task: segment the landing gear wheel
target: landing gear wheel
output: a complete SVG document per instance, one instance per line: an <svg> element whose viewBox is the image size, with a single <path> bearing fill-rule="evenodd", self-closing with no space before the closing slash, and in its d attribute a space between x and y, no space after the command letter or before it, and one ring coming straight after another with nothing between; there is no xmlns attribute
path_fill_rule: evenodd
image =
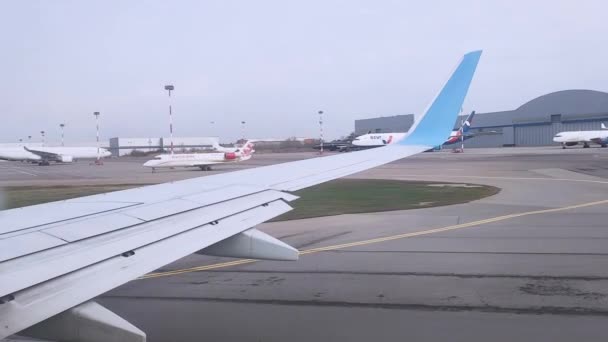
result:
<svg viewBox="0 0 608 342"><path fill-rule="evenodd" d="M207 165L202 166L198 167L203 171L211 171L211 167Z"/></svg>
<svg viewBox="0 0 608 342"><path fill-rule="evenodd" d="M588 143L584 143L583 148L590 148L589 144Z"/></svg>

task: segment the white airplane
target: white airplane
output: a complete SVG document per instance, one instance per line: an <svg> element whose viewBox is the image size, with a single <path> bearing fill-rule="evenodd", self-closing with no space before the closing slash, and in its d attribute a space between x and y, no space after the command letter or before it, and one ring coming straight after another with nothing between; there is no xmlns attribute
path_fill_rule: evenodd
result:
<svg viewBox="0 0 608 342"><path fill-rule="evenodd" d="M193 253L233 257L278 260L297 260L299 254L296 249L254 228L255 226L290 210L289 202L297 198L291 192L378 166L419 153L442 143L451 130L462 105L482 52L474 51L464 56L443 88L406 138L385 147L345 154L315 158L138 188L7 210L0 212L0 339L16 334L44 339L68 341L146 341L145 333L117 315L95 302L95 298L110 290Z"/></svg>
<svg viewBox="0 0 608 342"><path fill-rule="evenodd" d="M583 148L589 148L591 143L599 144L602 148L608 146L608 131L604 123L601 123L601 130L587 131L571 131L559 132L553 137L553 141L556 142L561 143L563 150L568 146L573 146L583 142Z"/></svg>
<svg viewBox="0 0 608 342"><path fill-rule="evenodd" d="M253 142L250 140L244 143L242 147L234 148L225 148L218 145L215 149L222 152L212 153L199 153L177 154L165 154L159 155L144 163L143 166L151 168L153 172L158 168L193 167L197 167L204 171L211 171L211 165L217 164L234 163L249 160L255 152Z"/></svg>
<svg viewBox="0 0 608 342"><path fill-rule="evenodd" d="M357 137L352 141L352 145L357 147L368 148L379 147L387 145L400 140L404 138L408 133L369 133Z"/></svg>
<svg viewBox="0 0 608 342"><path fill-rule="evenodd" d="M220 145L217 141L214 141L212 146L214 151L221 152L229 153L231 152L235 152L239 150L239 147L224 147ZM258 140L248 140L242 145L246 145L249 141L249 143L253 143L256 141L260 141Z"/></svg>
<svg viewBox="0 0 608 342"><path fill-rule="evenodd" d="M353 146L364 148L380 147L400 140L407 136L407 133L369 133L355 138L352 143ZM443 143L442 145L448 145L475 137L477 135L469 132L475 113L473 110L459 128L451 131L449 136Z"/></svg>
<svg viewBox="0 0 608 342"><path fill-rule="evenodd" d="M17 147L4 147L0 148L0 160L22 161L26 161L38 163L40 165L48 165L52 162L65 163L70 163L77 159L96 158L98 151L97 147L45 147L37 146L33 147L23 146ZM99 148L99 157L107 157L111 155L111 153L105 149Z"/></svg>

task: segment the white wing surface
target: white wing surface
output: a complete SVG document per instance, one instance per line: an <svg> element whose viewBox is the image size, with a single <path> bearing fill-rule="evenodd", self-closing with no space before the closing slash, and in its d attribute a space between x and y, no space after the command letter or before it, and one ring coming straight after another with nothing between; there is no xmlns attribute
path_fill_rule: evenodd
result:
<svg viewBox="0 0 608 342"><path fill-rule="evenodd" d="M348 175L419 153L440 144L451 131L467 92L481 53L477 51L465 55L448 81L409 135L400 142L376 149L299 161L91 196L15 209L0 212L0 338L22 331L29 335L66 340L77 338L81 340L116 340L119 335L126 341L140 341L146 339L143 333L90 300L120 285L197 251L215 255L282 260L297 260L297 250L253 228L263 222L291 210L288 202L297 198L289 192ZM88 328L92 325L102 325L104 329ZM111 335L98 336L102 330Z"/></svg>

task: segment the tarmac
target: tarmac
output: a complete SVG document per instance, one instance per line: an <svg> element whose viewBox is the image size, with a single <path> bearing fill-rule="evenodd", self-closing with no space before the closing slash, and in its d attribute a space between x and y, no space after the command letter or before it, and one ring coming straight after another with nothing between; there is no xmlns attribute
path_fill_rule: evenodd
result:
<svg viewBox="0 0 608 342"><path fill-rule="evenodd" d="M435 208L377 213L345 215L262 224L258 228L296 247L303 252L298 262L251 261L193 255L166 266L144 279L133 281L102 296L98 301L148 333L148 341L307 341L313 340L368 341L489 341L533 340L538 341L604 341L608 317L608 149L543 147L538 148L469 149L463 153L435 152L422 154L351 176L357 178L420 180L493 185L502 189L497 195L469 203ZM169 170L153 173L141 167L142 159L107 160L103 166L90 165L86 162L46 167L12 162L0 164L0 185L117 184L143 184L169 181L305 158L315 157L314 153L257 155L247 163L219 166L212 172Z"/></svg>

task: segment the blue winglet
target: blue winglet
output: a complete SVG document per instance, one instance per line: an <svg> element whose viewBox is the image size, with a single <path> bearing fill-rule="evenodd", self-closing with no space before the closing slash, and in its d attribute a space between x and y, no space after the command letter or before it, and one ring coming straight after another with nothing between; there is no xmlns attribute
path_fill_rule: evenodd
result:
<svg viewBox="0 0 608 342"><path fill-rule="evenodd" d="M482 50L466 53L463 58L443 88L434 100L424 115L419 119L418 124L411 128L414 131L398 144L405 145L416 145L437 146L442 144L450 134L460 111L481 55Z"/></svg>

